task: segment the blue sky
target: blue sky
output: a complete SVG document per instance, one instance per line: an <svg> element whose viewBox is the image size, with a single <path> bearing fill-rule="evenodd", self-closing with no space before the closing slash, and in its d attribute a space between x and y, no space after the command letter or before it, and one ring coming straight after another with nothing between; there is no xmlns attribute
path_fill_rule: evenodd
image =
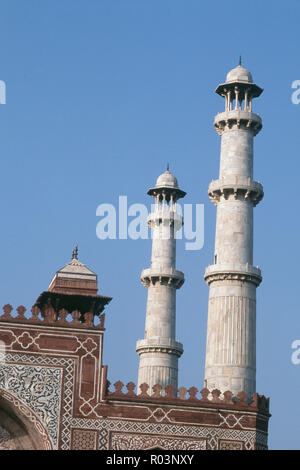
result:
<svg viewBox="0 0 300 470"><path fill-rule="evenodd" d="M257 325L257 391L271 398L270 447L300 449L300 406L299 401L300 367L291 363L291 342L300 338L299 317L299 147L300 106L291 103L291 83L300 78L299 33L300 1L270 2L252 1L202 2L194 0L0 0L0 78L7 84L7 105L0 105L0 169L1 247L0 302L31 307L40 292L46 290L54 272L68 262L74 245L78 241L81 261L99 274L100 293L114 297L107 310L104 357L110 380L137 381L138 358L135 351L135 340L143 338L147 291L139 282L140 271L150 264L151 240L99 240L96 236L96 208L101 203L117 204L119 195L128 195L128 203L152 203L146 192L169 162L187 196L184 202L205 204L205 244L201 251L185 251L183 241L178 242L177 267L185 272L186 282L177 295L177 338L183 343L185 351L180 361L180 385L203 387L208 289L203 279L205 267L213 261L215 208L207 198L207 184L218 176L220 140L213 128L213 116L223 109L223 101L213 91L242 55L244 65L251 70L256 83L266 90L253 106L263 119L263 130L255 139L255 179L264 183L265 199L255 210L254 264L261 267L264 279L258 290Z"/></svg>

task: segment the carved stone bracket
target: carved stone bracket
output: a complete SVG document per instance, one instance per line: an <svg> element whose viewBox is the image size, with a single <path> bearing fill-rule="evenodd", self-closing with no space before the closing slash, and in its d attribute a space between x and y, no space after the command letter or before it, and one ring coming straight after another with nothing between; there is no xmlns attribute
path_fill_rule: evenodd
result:
<svg viewBox="0 0 300 470"><path fill-rule="evenodd" d="M139 355L145 353L164 353L171 354L176 356L181 357L183 350L182 344L178 342L173 342L175 343L171 345L155 344L149 344L148 345L147 340L141 340L137 342L137 346L136 350Z"/></svg>
<svg viewBox="0 0 300 470"><path fill-rule="evenodd" d="M261 272L260 269L249 265L241 266L239 270L237 266L230 266L227 268L221 265L211 265L207 267L204 276L204 278L209 286L212 282L228 280L231 281L249 282L254 284L258 287L262 280Z"/></svg>
<svg viewBox="0 0 300 470"><path fill-rule="evenodd" d="M241 198L245 200L250 200L255 207L262 199L264 195L263 188L261 184L250 179L238 176L234 176L230 178L226 178L219 180L212 181L209 186L208 193L210 199L216 206L222 198L226 200L231 195L233 195L235 199Z"/></svg>
<svg viewBox="0 0 300 470"><path fill-rule="evenodd" d="M242 110L230 110L222 113L218 113L215 118L214 122L214 126L219 135L220 135L225 131L235 128L239 129L252 130L253 134L257 135L262 128L262 121L259 115L248 111Z"/></svg>
<svg viewBox="0 0 300 470"><path fill-rule="evenodd" d="M151 269L146 269L142 271L141 276L141 281L144 286L148 288L152 285L156 285L157 284L169 286L178 289L184 284L184 274L180 271L173 269L168 270L165 268L160 271L156 271Z"/></svg>

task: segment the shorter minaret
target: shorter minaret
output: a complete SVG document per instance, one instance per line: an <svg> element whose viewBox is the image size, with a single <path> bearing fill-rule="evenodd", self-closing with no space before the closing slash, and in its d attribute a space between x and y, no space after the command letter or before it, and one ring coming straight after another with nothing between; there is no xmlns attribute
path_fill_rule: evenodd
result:
<svg viewBox="0 0 300 470"><path fill-rule="evenodd" d="M178 359L183 351L182 344L175 340L176 307L176 289L180 288L184 282L184 274L176 269L176 244L175 233L182 227L183 218L177 211L177 200L185 196L185 192L179 189L177 180L168 169L157 180L155 188L149 189L148 194L156 200L153 212L148 215L148 224L153 232L151 267L142 271L141 280L144 286L148 288L148 295L145 330L145 338L137 342L136 350L140 357L140 361L138 377L138 388L143 383L147 383L150 387L149 391L151 394L153 385L158 384L164 387L171 384L177 392L178 380Z"/></svg>

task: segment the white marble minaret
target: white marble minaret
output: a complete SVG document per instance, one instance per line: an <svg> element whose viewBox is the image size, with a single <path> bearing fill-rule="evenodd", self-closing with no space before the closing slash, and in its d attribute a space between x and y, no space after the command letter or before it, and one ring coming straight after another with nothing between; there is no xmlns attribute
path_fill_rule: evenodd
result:
<svg viewBox="0 0 300 470"><path fill-rule="evenodd" d="M211 390L217 388L223 392L229 390L235 393L245 391L249 397L256 389L256 289L262 280L260 268L253 266L253 209L263 197L263 188L261 184L253 180L253 138L262 128L261 118L252 112L252 99L259 97L263 90L253 83L251 73L242 66L241 63L227 74L226 82L217 87L216 92L225 99L225 111L216 115L214 123L215 129L221 137L221 147L219 179L211 182L208 193L210 198L217 207L214 264L206 267L205 278L210 287L208 317L205 380L205 386Z"/></svg>
<svg viewBox="0 0 300 470"><path fill-rule="evenodd" d="M154 211L148 215L148 223L153 233L151 267L142 271L141 278L142 284L148 288L147 310L146 314L145 337L137 342L136 350L140 357L140 362L138 376L138 388L143 383L147 383L150 387L149 391L151 394L153 385L158 384L162 386L173 385L177 391L178 373L178 359L183 351L182 344L175 340L176 306L176 289L180 288L184 282L184 273L175 269L176 259L176 243L175 234L181 227L183 222L182 217L177 211L177 200L185 196L185 192L179 189L177 180L168 169L157 180L155 188L149 189L148 194L155 199Z"/></svg>

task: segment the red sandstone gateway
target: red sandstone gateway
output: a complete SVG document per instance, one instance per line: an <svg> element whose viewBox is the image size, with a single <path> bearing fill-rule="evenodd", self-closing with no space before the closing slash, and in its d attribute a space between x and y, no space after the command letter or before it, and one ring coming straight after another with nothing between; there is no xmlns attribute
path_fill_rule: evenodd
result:
<svg viewBox="0 0 300 470"><path fill-rule="evenodd" d="M12 308L9 304L3 308L4 312L0 318L0 338L6 345L5 361L0 366L0 449L149 449L158 448L172 450L235 449L266 449L269 412L269 400L255 393L250 404L244 392L233 398L232 391L225 392L222 399L220 391L203 389L199 398L197 388L179 388L177 396L172 385L162 386L156 383L150 391L148 384L141 384L139 392L135 392L135 383L129 382L124 389L123 382L116 382L112 392L107 377L107 367L102 364L104 325L103 307L112 299L95 295L94 309L91 308L91 295L63 293L61 284L57 293L54 281L51 285L51 292L44 292L33 307L29 319L25 315L26 309L22 306L17 308L17 317L12 316ZM79 291L84 287L78 280L66 278L66 291L74 286L75 280ZM70 297L77 298L82 310L71 310L74 306ZM69 313L70 306L71 322L66 319ZM101 320L95 325L95 316ZM92 311L84 311L85 307Z"/></svg>

